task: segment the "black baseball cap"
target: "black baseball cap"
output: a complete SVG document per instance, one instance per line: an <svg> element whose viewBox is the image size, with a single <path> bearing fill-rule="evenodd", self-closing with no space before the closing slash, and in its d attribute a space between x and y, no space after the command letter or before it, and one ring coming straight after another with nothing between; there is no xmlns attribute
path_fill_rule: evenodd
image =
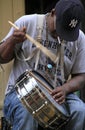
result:
<svg viewBox="0 0 85 130"><path fill-rule="evenodd" d="M79 35L79 33L80 23L83 17L84 13L84 8L82 4L79 0L59 0L56 5L55 7L56 15L56 31L59 36L63 39L67 41L73 41L77 40L77 39Z"/></svg>

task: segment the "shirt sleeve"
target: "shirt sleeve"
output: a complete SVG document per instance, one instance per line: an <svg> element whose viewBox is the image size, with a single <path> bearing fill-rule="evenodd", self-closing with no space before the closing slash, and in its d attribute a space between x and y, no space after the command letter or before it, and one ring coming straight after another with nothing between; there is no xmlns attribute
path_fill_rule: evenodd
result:
<svg viewBox="0 0 85 130"><path fill-rule="evenodd" d="M83 32L81 31L80 31L78 40L77 41L77 45L78 49L75 61L72 68L72 74L85 73L85 36Z"/></svg>

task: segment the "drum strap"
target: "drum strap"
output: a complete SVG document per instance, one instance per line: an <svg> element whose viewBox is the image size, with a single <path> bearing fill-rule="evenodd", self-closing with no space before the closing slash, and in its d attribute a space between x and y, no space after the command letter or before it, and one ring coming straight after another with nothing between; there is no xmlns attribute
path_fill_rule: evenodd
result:
<svg viewBox="0 0 85 130"><path fill-rule="evenodd" d="M38 130L44 130L44 128L38 124Z"/></svg>
<svg viewBox="0 0 85 130"><path fill-rule="evenodd" d="M36 61L34 70L38 69L37 68L38 63L40 55L40 49L36 48L29 56L29 57L26 58L23 53L22 51L21 56L18 56L17 52L15 50L15 54L18 60L22 61L26 61L27 62L32 58L34 58L32 57L36 55ZM38 34L37 39L38 42L41 42L41 37L43 29L43 23L45 15L38 15L37 22L37 30Z"/></svg>
<svg viewBox="0 0 85 130"><path fill-rule="evenodd" d="M37 26L37 30L38 34L37 37L37 41L41 43L41 37L43 30L43 23L45 16L46 15L38 15ZM36 61L34 70L37 70L37 66L39 61L40 55L40 49L38 49L36 57Z"/></svg>
<svg viewBox="0 0 85 130"><path fill-rule="evenodd" d="M61 49L60 53L61 51L60 56L60 63L61 69L61 73L62 85L65 81L64 72L64 53L65 41L63 40L61 44Z"/></svg>
<svg viewBox="0 0 85 130"><path fill-rule="evenodd" d="M56 71L55 75L54 88L56 87L56 83L58 83L57 78L57 74L58 68L61 74L62 84L65 82L64 71L64 53L65 41L63 40L61 41L59 37L57 37L59 44L58 48L57 49L57 53L58 59L56 63ZM59 86L59 85L58 84L58 86Z"/></svg>

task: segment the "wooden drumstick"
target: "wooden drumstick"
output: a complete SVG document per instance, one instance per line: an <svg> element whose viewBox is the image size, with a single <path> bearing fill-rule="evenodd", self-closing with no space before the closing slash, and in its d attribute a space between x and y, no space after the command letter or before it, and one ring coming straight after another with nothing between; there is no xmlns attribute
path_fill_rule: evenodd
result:
<svg viewBox="0 0 85 130"><path fill-rule="evenodd" d="M26 38L31 41L35 46L36 44L37 49L38 48L47 56L55 63L57 62L58 58L57 56L45 47L39 43L39 42L35 40L27 34L26 33ZM12 25L15 29L19 30L19 28L14 24L10 21L8 21L10 25Z"/></svg>

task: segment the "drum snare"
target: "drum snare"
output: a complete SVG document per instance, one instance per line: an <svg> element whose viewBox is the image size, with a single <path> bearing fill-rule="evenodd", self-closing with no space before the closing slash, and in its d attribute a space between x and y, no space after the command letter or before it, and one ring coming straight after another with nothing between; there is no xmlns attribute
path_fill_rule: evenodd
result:
<svg viewBox="0 0 85 130"><path fill-rule="evenodd" d="M69 113L67 109L65 104L59 105L52 97L46 88L51 88L49 83L44 79L44 77L37 72L35 71L33 71L29 72L27 71L21 75L16 82L15 87L15 89L17 93L18 97L22 103L32 115L38 122L42 127L46 128L48 127L54 130L56 130L60 129L63 125L67 123L69 119ZM50 92L50 89L49 90Z"/></svg>

